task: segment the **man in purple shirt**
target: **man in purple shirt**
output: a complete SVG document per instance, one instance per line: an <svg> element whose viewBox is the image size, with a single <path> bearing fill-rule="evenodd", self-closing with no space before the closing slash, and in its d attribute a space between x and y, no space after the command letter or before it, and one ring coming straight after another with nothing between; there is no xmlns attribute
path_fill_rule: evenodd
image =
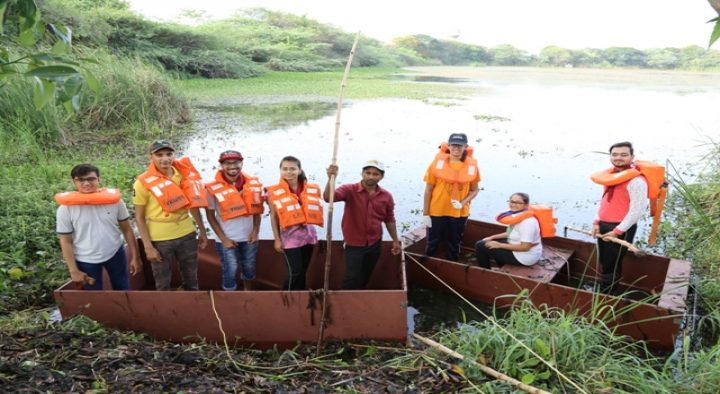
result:
<svg viewBox="0 0 720 394"><path fill-rule="evenodd" d="M345 244L345 273L342 285L342 289L363 289L367 284L381 253L382 236L382 223L384 223L393 241L392 250L393 255L400 253L401 248L397 233L394 212L394 202L391 193L377 185L383 179L385 170L383 163L376 160L369 160L362 168L362 179L359 183L342 185L334 191L334 201L345 201L345 206L342 222L342 228ZM329 178L338 173L338 166L330 165L327 169L327 174ZM322 197L328 202L330 193L330 181L328 180Z"/></svg>

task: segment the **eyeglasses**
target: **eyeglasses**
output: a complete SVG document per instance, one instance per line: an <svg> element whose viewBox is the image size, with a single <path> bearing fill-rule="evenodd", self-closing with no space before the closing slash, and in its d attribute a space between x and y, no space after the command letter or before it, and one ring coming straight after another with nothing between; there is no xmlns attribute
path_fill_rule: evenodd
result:
<svg viewBox="0 0 720 394"><path fill-rule="evenodd" d="M507 202L510 204L523 205L526 203L523 201L508 200Z"/></svg>
<svg viewBox="0 0 720 394"><path fill-rule="evenodd" d="M100 179L97 177L78 177L74 178L74 180L80 183L86 183L84 182L92 183L96 182Z"/></svg>

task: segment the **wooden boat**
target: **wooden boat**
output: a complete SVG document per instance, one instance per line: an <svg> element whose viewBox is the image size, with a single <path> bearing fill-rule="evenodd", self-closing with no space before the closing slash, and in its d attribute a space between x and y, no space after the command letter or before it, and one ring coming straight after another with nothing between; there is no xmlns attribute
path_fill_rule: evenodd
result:
<svg viewBox="0 0 720 394"><path fill-rule="evenodd" d="M611 306L615 312L614 319L604 320L619 333L640 340L645 340L650 347L661 349L673 349L686 309L691 262L650 255L642 257L628 253L624 259L620 290L622 297L593 293L592 288L585 290L581 283L593 283L599 278L595 252L595 244L562 237L543 239L543 259L533 267L505 266L498 270L487 270L474 265L474 243L487 236L505 231L505 227L469 219L464 233L462 257L458 263L438 258L418 258L425 250L425 228L418 229L405 236L405 250L408 254L407 265L409 283L447 290L438 278L445 282L465 297L502 306L510 306L515 300L517 295L526 290L529 298L536 306L544 304L569 311L574 310L586 315L600 310L599 305L605 305L604 312Z"/></svg>
<svg viewBox="0 0 720 394"><path fill-rule="evenodd" d="M284 256L273 250L273 241L261 240L257 256L257 291L221 291L221 265L211 241L200 253L198 274L201 291L155 291L150 267L143 254L144 271L131 279L131 291L76 291L73 283L68 283L55 291L54 295L64 319L77 314L85 315L109 327L146 333L156 338L179 342L208 341L222 343L225 336L230 346L290 347L300 342L317 342L322 308L322 294L318 290L295 291L283 291L282 287L287 271ZM344 270L342 262L343 251L341 241L332 242L333 259L328 297L328 320L324 335L327 340L377 339L403 342L407 336L407 289L404 263L400 256L390 254L391 242L384 243L383 252L366 290L339 290ZM321 241L316 247L307 275L308 286L312 289L322 289L327 242ZM175 265L173 278L180 278Z"/></svg>

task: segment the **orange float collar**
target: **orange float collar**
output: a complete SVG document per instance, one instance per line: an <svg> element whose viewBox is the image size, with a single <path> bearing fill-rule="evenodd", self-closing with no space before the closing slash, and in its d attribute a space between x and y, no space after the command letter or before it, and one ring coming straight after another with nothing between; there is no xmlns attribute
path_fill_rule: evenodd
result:
<svg viewBox="0 0 720 394"><path fill-rule="evenodd" d="M665 167L661 165L648 161L637 160L634 167L618 172L613 172L613 168L600 171L592 174L591 179L595 183L606 186L614 186L629 181L638 176L643 176L647 182L648 188L648 197L650 204L650 211L653 221L649 238L648 243L653 246L656 242L657 232L662 212L667 194L668 183L666 179Z"/></svg>
<svg viewBox="0 0 720 394"><path fill-rule="evenodd" d="M530 205L529 209L520 211L510 211L499 214L496 219L499 223L507 225L514 225L530 217L534 217L538 221L540 229L541 237L545 238L554 237L556 234L556 228L557 218L553 218L553 211L552 207L541 205Z"/></svg>
<svg viewBox="0 0 720 394"><path fill-rule="evenodd" d="M54 198L58 204L67 206L74 205L108 205L116 203L121 200L121 192L117 189L107 188L103 188L93 193L81 193L76 191L68 192L63 192L55 194Z"/></svg>

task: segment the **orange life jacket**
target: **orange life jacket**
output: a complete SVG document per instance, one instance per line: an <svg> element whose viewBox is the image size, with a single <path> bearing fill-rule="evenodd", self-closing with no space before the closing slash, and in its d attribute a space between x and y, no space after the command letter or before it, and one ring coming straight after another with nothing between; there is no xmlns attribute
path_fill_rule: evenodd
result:
<svg viewBox="0 0 720 394"><path fill-rule="evenodd" d="M70 192L63 192L55 194L54 198L59 205L108 205L116 203L121 200L121 192L117 189L102 188L93 193L81 193L76 191Z"/></svg>
<svg viewBox="0 0 720 394"><path fill-rule="evenodd" d="M191 162L189 157L184 157L178 160L174 160L172 164L174 168L178 170L183 177L179 186L168 177L159 171L152 161L146 171L138 177L142 184L158 202L167 216L170 212L174 212L182 208L207 207L207 197L205 188L202 182L202 178Z"/></svg>
<svg viewBox="0 0 720 394"><path fill-rule="evenodd" d="M245 181L241 193L237 189L234 185L227 182L224 177L221 171L218 171L215 177L215 181L211 182L206 185L207 191L214 196L217 202L217 206L221 216L224 221L241 216L248 216L258 214L262 214L264 210L262 195L262 186L257 177L253 177L243 173L241 175Z"/></svg>
<svg viewBox="0 0 720 394"><path fill-rule="evenodd" d="M290 190L288 184L283 178L278 184L266 188L269 203L274 205L282 229L301 224L312 224L323 226L323 210L321 200L320 187L316 184L305 183L299 199L295 193Z"/></svg>
<svg viewBox="0 0 720 394"><path fill-rule="evenodd" d="M476 160L472 155L474 150L469 145L466 150L467 154L462 167L458 170L453 169L450 165L450 156L447 142L445 142L440 145L439 150L431 166L432 173L436 177L451 185L452 189L451 195L452 199L460 200L461 196L458 195L459 185L461 184L473 182L476 176L480 179L479 168Z"/></svg>
<svg viewBox="0 0 720 394"><path fill-rule="evenodd" d="M595 183L606 186L615 186L629 181L638 176L643 176L647 182L648 188L648 197L650 204L650 211L653 221L648 242L649 245L655 245L657 233L662 212L667 194L668 183L665 176L665 167L655 163L647 161L635 160L634 167L615 173L613 168L606 169L592 174L591 179Z"/></svg>
<svg viewBox="0 0 720 394"><path fill-rule="evenodd" d="M556 236L556 228L557 218L553 218L553 211L552 207L541 205L533 205L531 204L527 210L520 211L510 214L501 214L495 219L499 222L506 225L514 225L530 217L535 217L539 224L541 237L546 238Z"/></svg>

